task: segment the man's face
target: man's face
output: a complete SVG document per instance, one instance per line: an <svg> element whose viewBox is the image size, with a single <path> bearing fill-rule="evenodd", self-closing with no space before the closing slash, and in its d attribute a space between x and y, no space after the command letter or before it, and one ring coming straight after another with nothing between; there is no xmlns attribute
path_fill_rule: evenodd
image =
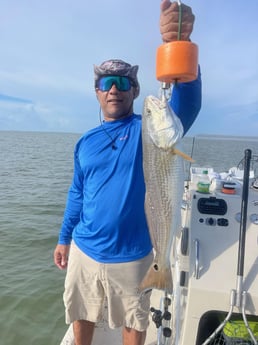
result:
<svg viewBox="0 0 258 345"><path fill-rule="evenodd" d="M105 121L111 121L123 118L133 113L133 103L135 95L135 89L131 86L128 91L120 91L114 82L108 91L101 91L100 88L96 88L96 92L103 114Z"/></svg>

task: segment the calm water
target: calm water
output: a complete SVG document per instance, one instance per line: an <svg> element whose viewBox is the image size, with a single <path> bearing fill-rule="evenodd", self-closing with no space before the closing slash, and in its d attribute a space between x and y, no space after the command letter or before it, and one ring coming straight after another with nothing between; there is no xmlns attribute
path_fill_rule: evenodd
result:
<svg viewBox="0 0 258 345"><path fill-rule="evenodd" d="M52 257L64 211L67 191L71 180L73 168L73 148L80 134L21 132L0 132L0 234L1 238L0 255L0 345L26 345L30 344L45 345L59 345L67 327L64 322L64 313L62 297L65 272L60 271L54 266ZM218 171L225 171L232 166L236 166L242 157L246 148L252 149L254 153L258 154L258 139L233 139L185 138L183 144L183 148L186 153L192 154L197 166L213 167Z"/></svg>

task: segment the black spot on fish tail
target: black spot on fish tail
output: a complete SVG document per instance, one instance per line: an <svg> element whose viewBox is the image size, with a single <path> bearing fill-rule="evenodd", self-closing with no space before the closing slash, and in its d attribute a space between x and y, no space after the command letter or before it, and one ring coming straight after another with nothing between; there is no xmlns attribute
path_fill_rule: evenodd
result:
<svg viewBox="0 0 258 345"><path fill-rule="evenodd" d="M148 289L155 289L167 291L168 293L172 294L173 290L173 286L172 273L170 266L168 267L160 267L157 263L153 263L150 267L142 281L139 287L139 291L144 291Z"/></svg>

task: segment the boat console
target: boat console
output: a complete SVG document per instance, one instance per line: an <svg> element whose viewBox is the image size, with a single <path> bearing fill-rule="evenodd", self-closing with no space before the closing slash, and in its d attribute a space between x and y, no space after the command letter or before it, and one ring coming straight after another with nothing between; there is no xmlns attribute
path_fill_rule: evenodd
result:
<svg viewBox="0 0 258 345"><path fill-rule="evenodd" d="M241 253L244 265L244 275L240 287L237 273L239 252L240 248L239 243L241 215L243 181L230 177L230 180L222 181L216 181L216 188L211 188L209 193L202 193L198 191L195 177L192 173L191 182L187 185L183 212L183 225L180 237L176 247L176 254L172 259L177 282L174 310L173 332L175 336L174 343L186 345L215 344L226 344L225 328L227 316L230 310L230 318L239 322L246 318L247 324L258 328L258 189L253 187L255 180L251 177L248 192L248 200L246 220L245 249ZM257 343L258 329L252 331L254 338L245 341L249 344ZM234 188L234 192L225 190L227 184ZM241 287L241 295L237 294ZM223 327L219 327L222 323Z"/></svg>

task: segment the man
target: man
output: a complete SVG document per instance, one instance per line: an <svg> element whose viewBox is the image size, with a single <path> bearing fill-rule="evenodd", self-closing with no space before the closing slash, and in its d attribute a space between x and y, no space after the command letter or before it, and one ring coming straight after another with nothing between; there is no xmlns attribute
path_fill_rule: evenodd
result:
<svg viewBox="0 0 258 345"><path fill-rule="evenodd" d="M107 60L99 66L94 66L96 94L104 117L103 123L85 134L76 145L74 156L74 176L68 195L63 224L60 232L59 241L54 253L55 264L61 269L68 267L65 284L64 301L66 309L66 323L73 323L73 327L76 345L91 345L95 324L102 316L104 298L107 300L109 324L111 328L123 326L123 345L143 345L146 337L150 300L150 292L139 294L138 287L152 261L152 247L144 212L144 201L145 189L142 166L141 121L141 116L133 113L133 101L139 94L140 88L137 76L138 66L133 66L121 60ZM188 130L200 110L201 98L200 75L197 80L186 84L179 84L174 87L171 105L183 124L184 132ZM178 5L167 0L162 1L160 27L164 43L177 38L178 24ZM188 40L192 30L194 18L190 7L183 5L182 33L181 37Z"/></svg>

